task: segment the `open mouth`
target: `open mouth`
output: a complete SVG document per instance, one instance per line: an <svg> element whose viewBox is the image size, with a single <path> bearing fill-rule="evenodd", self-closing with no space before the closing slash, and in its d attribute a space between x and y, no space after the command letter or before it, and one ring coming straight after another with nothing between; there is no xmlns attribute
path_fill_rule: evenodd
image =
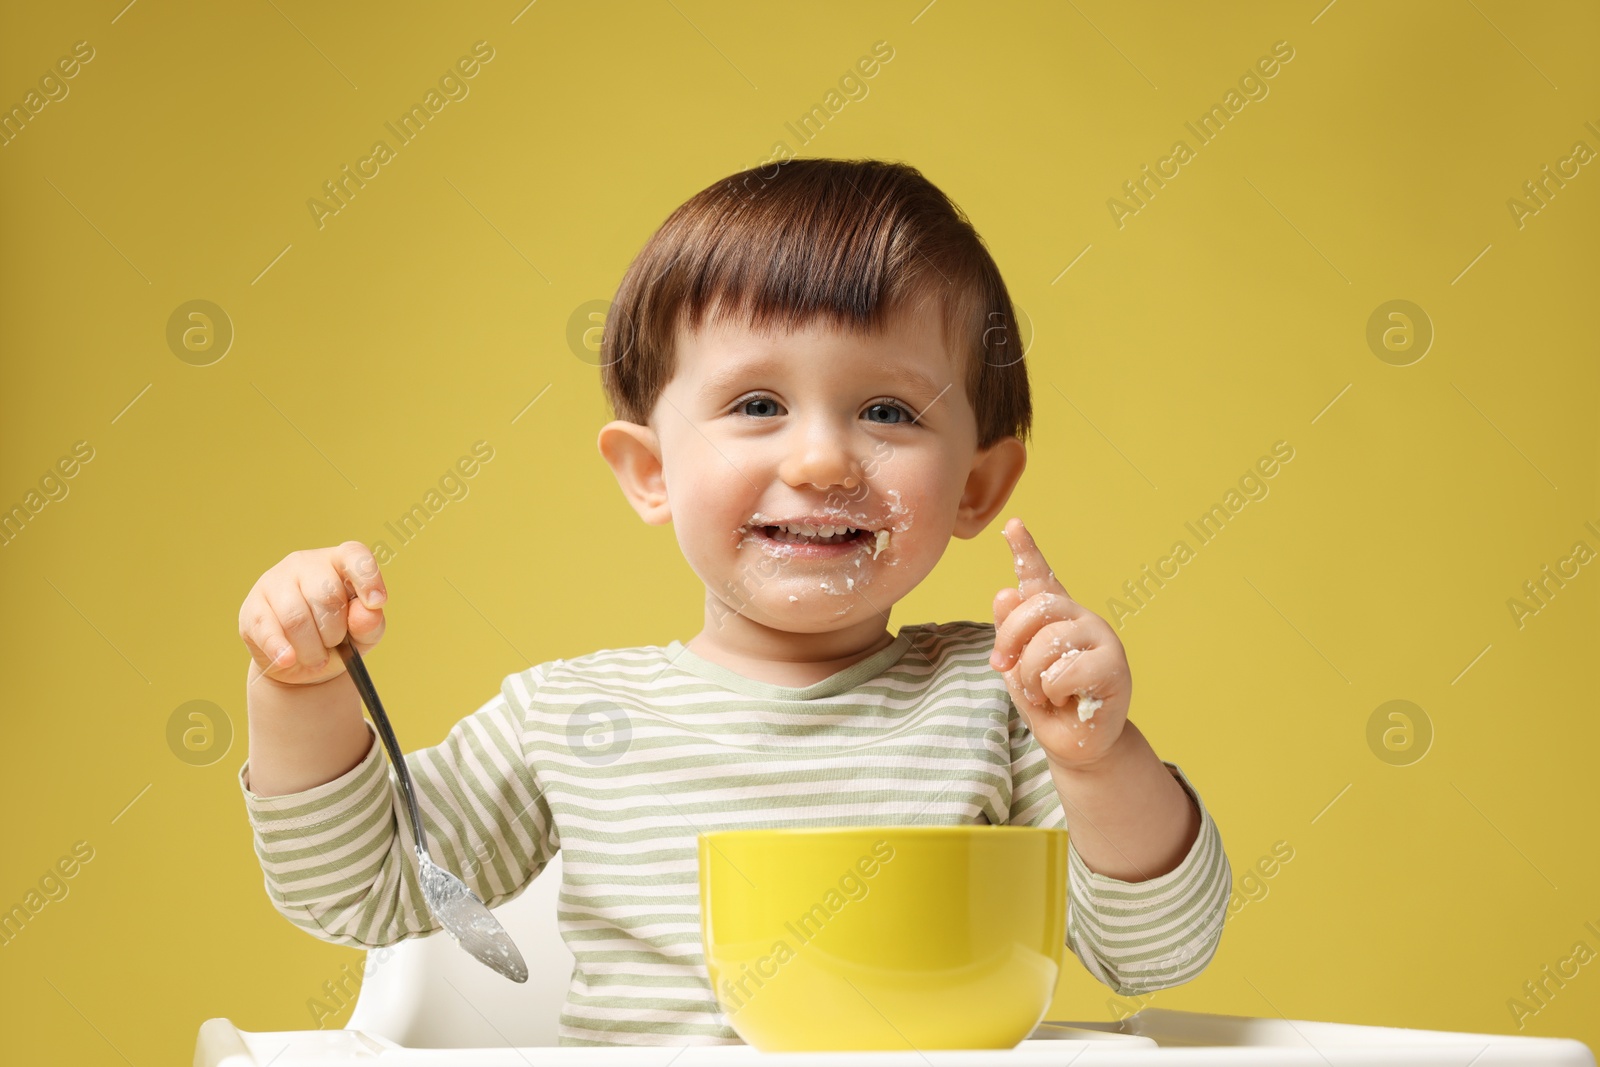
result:
<svg viewBox="0 0 1600 1067"><path fill-rule="evenodd" d="M870 547L873 560L886 548L891 535L888 529L875 530L839 524L835 525L791 522L775 524L751 523L744 528L758 539L776 545L789 546L777 551L810 555L830 549L842 554L851 551L855 546Z"/></svg>
<svg viewBox="0 0 1600 1067"><path fill-rule="evenodd" d="M826 545L838 545L872 538L872 532L865 529L842 526L816 526L799 524L751 526L756 535L787 543Z"/></svg>

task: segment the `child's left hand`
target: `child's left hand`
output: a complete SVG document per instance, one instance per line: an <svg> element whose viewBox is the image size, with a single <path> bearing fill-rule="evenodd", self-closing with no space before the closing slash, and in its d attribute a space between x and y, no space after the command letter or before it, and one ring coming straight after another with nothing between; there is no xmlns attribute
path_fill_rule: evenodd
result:
<svg viewBox="0 0 1600 1067"><path fill-rule="evenodd" d="M1002 528L1012 551L1020 588L1002 588L993 601L997 640L990 662L1002 675L1023 719L1052 763L1064 767L1087 767L1106 754L1117 741L1126 720L1131 694L1131 675L1124 650L1111 625L1076 602L1056 578L1020 519L1012 519ZM1087 720L1080 720L1078 709L1081 694L1102 701Z"/></svg>

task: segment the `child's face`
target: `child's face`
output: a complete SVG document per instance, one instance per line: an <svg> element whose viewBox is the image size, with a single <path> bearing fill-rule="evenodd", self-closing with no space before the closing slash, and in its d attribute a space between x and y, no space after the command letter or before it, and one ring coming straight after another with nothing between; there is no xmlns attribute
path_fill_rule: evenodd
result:
<svg viewBox="0 0 1600 1067"><path fill-rule="evenodd" d="M1014 437L978 454L976 418L964 391L964 371L942 342L938 313L900 316L876 336L851 335L820 320L798 332L759 335L743 324L707 324L696 334L678 333L675 375L660 396L648 428L613 422L602 432L601 447L646 522L673 522L681 550L710 593L709 614L718 621L734 611L760 625L795 632L820 632L869 621L881 629L890 608L934 568L952 536L973 537L1004 504L1025 463L1024 446ZM809 521L862 530L833 545L785 543L772 527ZM614 436L620 427L650 454Z"/></svg>

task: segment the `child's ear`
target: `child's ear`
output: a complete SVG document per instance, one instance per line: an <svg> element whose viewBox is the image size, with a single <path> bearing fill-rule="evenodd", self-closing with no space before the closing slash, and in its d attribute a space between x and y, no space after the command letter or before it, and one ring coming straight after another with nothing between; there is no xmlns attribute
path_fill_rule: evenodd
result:
<svg viewBox="0 0 1600 1067"><path fill-rule="evenodd" d="M617 419L603 426L598 436L597 445L602 456L611 468L628 501L646 523L656 525L671 522L671 513L663 473L659 441L655 431L648 426Z"/></svg>
<svg viewBox="0 0 1600 1067"><path fill-rule="evenodd" d="M983 530L1007 503L1026 466L1026 447L1020 439L1012 435L1007 435L977 454L958 507L953 535L965 539L971 539Z"/></svg>

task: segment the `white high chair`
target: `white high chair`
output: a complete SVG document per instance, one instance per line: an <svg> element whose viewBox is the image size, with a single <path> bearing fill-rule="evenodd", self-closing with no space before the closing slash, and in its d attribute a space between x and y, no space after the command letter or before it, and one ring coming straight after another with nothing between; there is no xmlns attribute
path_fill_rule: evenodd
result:
<svg viewBox="0 0 1600 1067"><path fill-rule="evenodd" d="M369 967L351 1018L343 1029L260 1033L239 1030L227 1017L207 1020L200 1029L194 1060L196 1067L329 1067L366 1062L378 1055L397 1066L441 1063L439 1052L407 1053L411 1049L461 1049L449 1062L477 1067L525 1067L529 1060L518 1049L545 1048L548 1067L601 1067L626 1057L643 1065L651 1049L558 1048L558 1022L575 962L559 933L555 908L563 877L559 852L518 897L492 910L521 950L529 970L528 983L513 983L466 954L444 931L369 952ZM1207 1014L1148 1007L1121 1023L1045 1021L1017 1048L1001 1052L938 1051L952 1067L990 1067L999 1062L1025 1067L1053 1067L1093 1050L1086 1062L1107 1057L1123 1067L1290 1067L1324 1067L1334 1060L1377 1067L1461 1067L1596 1067L1590 1049L1572 1039L1445 1032ZM672 1056L683 1067L734 1067L768 1058L744 1045L678 1048ZM819 1064L904 1063L900 1053L817 1053Z"/></svg>
<svg viewBox="0 0 1600 1067"><path fill-rule="evenodd" d="M527 983L513 983L467 954L442 930L423 938L410 938L388 948L368 951L368 970L346 1029L384 1037L406 1048L443 1048L533 1047L558 1045L558 1022L575 962L558 929L555 909L562 880L562 855L560 851L517 897L491 910L521 951L530 973Z"/></svg>

